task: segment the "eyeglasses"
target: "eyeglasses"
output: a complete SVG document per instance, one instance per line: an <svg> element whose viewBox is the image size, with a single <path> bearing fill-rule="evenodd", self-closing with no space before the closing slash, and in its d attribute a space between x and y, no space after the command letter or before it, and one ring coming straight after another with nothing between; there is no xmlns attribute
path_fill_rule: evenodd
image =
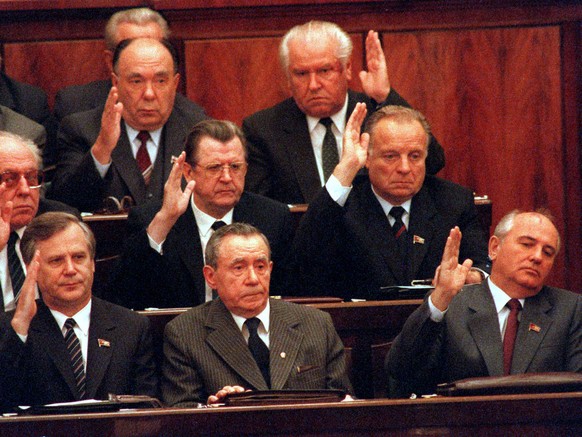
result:
<svg viewBox="0 0 582 437"><path fill-rule="evenodd" d="M6 188L11 189L16 187L20 181L21 178L24 177L30 189L37 189L41 187L44 180L44 172L41 170L31 170L24 173L21 173L13 171L6 171L0 174L0 183L5 184Z"/></svg>
<svg viewBox="0 0 582 437"><path fill-rule="evenodd" d="M198 164L196 166L203 168L207 177L211 178L215 178L220 176L223 174L224 170L228 170L231 176L236 175L240 175L245 171L247 164L244 162L235 162L228 164L220 164L216 163L212 164L209 164L205 166Z"/></svg>

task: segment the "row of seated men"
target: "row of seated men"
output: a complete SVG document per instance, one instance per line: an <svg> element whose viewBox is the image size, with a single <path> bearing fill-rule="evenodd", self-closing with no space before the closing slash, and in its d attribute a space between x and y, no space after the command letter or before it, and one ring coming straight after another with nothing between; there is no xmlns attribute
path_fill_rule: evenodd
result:
<svg viewBox="0 0 582 437"><path fill-rule="evenodd" d="M87 225L72 214L50 211L33 219L22 236L21 251L28 269L15 310L0 315L0 410L9 411L17 405L31 405L88 399L107 399L110 393L160 396L168 406L188 407L222 402L227 394L251 390L288 389L337 389L353 393L346 370L345 351L328 314L317 309L268 298L273 264L267 238L255 227L241 222L223 226L215 231L207 244L204 277L218 297L169 321L165 331L161 376L156 367L148 318L91 295L96 241ZM435 290L408 319L385 360L386 376L393 396L433 393L438 382L478 376L557 371L582 372L582 295L543 285L560 247L559 234L550 217L541 212L512 212L502 219L488 245L493 269L485 283L464 286L473 261L458 261L462 236L457 226L451 230L434 280ZM0 244L5 245L9 237L9 223L2 221ZM42 298L37 299L37 286Z"/></svg>

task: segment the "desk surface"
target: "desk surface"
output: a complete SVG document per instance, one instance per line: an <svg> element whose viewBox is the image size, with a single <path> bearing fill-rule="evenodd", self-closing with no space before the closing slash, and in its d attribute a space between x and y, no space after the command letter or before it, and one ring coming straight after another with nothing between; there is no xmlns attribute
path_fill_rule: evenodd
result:
<svg viewBox="0 0 582 437"><path fill-rule="evenodd" d="M232 407L189 409L167 409L132 411L111 413L16 417L0 418L0 432L4 437L30 435L136 436L187 435L258 435L275 434L288 436L331 435L343 436L404 434L409 435L526 435L547 436L582 435L582 392L559 394L491 396L448 398L441 397L413 400L370 400L339 403L256 407Z"/></svg>

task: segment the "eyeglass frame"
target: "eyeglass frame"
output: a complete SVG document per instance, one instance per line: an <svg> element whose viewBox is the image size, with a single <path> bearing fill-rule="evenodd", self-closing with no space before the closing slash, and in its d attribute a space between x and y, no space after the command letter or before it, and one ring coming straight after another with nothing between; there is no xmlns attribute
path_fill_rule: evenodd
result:
<svg viewBox="0 0 582 437"><path fill-rule="evenodd" d="M207 165L202 165L197 163L193 165L201 168L205 170L205 175L210 178L215 178L219 177L223 174L225 169L228 169L230 175L238 175L246 170L248 166L248 162L240 161L238 162L234 162L227 164L212 163ZM233 164L234 166L240 165L240 168L233 168ZM191 166L193 164L188 164Z"/></svg>
<svg viewBox="0 0 582 437"><path fill-rule="evenodd" d="M0 184L5 184L7 189L12 189L18 186L20 179L24 177L27 183L29 189L40 189L43 184L45 176L45 172L42 170L31 170L24 172L20 172L8 170L0 173ZM16 175L18 176L13 183L8 183L3 177L8 174ZM35 185L31 185L30 179L32 178L31 174L36 173L36 179L37 183Z"/></svg>

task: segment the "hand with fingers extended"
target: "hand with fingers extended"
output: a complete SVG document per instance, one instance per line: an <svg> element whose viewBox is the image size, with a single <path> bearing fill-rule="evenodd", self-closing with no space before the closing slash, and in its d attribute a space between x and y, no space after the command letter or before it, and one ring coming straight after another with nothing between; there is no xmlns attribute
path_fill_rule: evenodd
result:
<svg viewBox="0 0 582 437"><path fill-rule="evenodd" d="M465 284L468 275L473 263L470 259L465 260L462 264L459 264L459 254L462 235L459 227L454 227L449 233L443 254L441 263L435 272L434 283L435 289L431 295L432 302L435 307L442 311L446 310L452 300L458 293Z"/></svg>
<svg viewBox="0 0 582 437"><path fill-rule="evenodd" d="M342 155L340 161L334 170L334 175L343 186L350 186L357 173L366 163L369 141L369 133L361 133L361 129L367 113L367 111L365 103L357 103L346 125L343 138L343 146Z"/></svg>
<svg viewBox="0 0 582 437"><path fill-rule="evenodd" d="M123 110L123 104L118 101L118 92L117 87L113 86L110 90L104 108L101 121L101 128L99 134L95 143L91 149L95 159L102 164L108 164L111 160L111 155L119 140L121 132L121 128L120 124Z"/></svg>
<svg viewBox="0 0 582 437"><path fill-rule="evenodd" d="M244 387L238 386L225 386L214 395L209 396L207 402L208 405L219 403L223 401L225 397L229 394L236 393L241 393L245 391Z"/></svg>
<svg viewBox="0 0 582 437"><path fill-rule="evenodd" d="M174 158L172 169L164 187L164 193L162 206L160 210L149 225L147 231L149 236L155 241L159 243L165 240L166 237L180 216L187 210L191 196L195 186L195 181L190 181L182 192L181 184L186 155L184 151L176 158Z"/></svg>
<svg viewBox="0 0 582 437"><path fill-rule="evenodd" d="M26 336L29 330L30 324L37 311L36 297L37 279L40 266L40 253L37 249L33 258L33 259L27 267L27 274L21 290L14 315L12 319L11 324L16 333Z"/></svg>
<svg viewBox="0 0 582 437"><path fill-rule="evenodd" d="M390 91L390 83L385 56L377 32L370 30L365 40L366 53L367 71L360 71L359 76L365 93L379 103L384 102L387 98Z"/></svg>

